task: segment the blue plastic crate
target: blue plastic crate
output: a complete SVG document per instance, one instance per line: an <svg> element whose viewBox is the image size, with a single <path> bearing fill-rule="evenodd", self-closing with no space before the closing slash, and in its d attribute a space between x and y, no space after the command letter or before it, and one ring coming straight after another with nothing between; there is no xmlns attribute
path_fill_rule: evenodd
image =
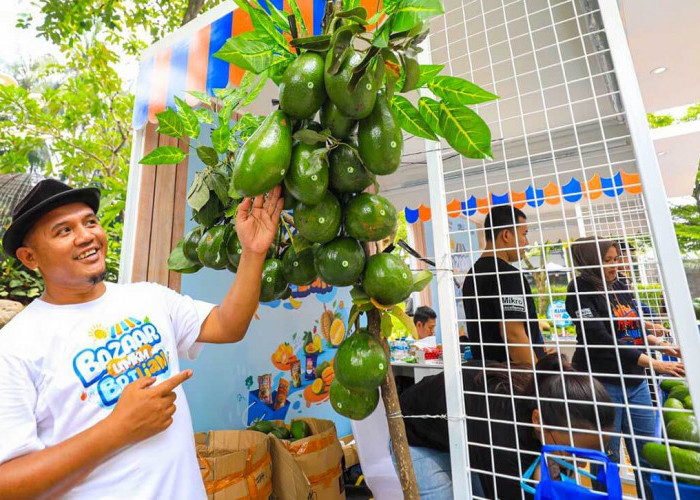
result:
<svg viewBox="0 0 700 500"><path fill-rule="evenodd" d="M654 496L654 500L676 500L676 496L673 482L663 478L661 475L652 473L650 479L650 485ZM700 499L700 486L678 482L677 484L681 500L695 500Z"/></svg>
<svg viewBox="0 0 700 500"><path fill-rule="evenodd" d="M287 399L285 406L277 410L273 410L273 405L267 405L259 400L259 390L254 390L249 392L248 425L256 419L265 420L285 420L285 419L291 403ZM272 396L272 400L275 401L277 391L273 391Z"/></svg>

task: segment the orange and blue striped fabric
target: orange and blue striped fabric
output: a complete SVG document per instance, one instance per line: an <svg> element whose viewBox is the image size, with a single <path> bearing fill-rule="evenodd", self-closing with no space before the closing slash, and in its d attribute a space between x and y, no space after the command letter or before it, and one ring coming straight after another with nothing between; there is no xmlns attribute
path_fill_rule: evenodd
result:
<svg viewBox="0 0 700 500"><path fill-rule="evenodd" d="M213 89L238 85L244 73L241 69L214 57L215 53L222 47L229 37L253 30L250 16L237 7L209 24L183 38L178 39L166 47L142 60L135 89L135 100L132 124L135 130L141 129L147 122L156 123L156 114L175 106L174 96L187 100L190 105L194 105L197 101L185 92L190 91L201 91L213 96ZM315 35L320 34L326 0L296 0L307 28ZM260 5L269 12L268 2L284 12L292 12L287 0L259 0ZM362 0L361 5L366 8L369 17L373 15L382 4L376 0Z"/></svg>

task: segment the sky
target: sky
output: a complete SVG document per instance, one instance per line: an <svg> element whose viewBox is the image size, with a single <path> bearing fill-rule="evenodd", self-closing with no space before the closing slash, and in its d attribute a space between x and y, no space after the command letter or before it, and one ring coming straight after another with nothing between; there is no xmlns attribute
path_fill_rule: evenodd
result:
<svg viewBox="0 0 700 500"><path fill-rule="evenodd" d="M42 37L38 36L35 28L39 23L35 20L40 18L40 9L33 5L30 0L0 0L0 73L3 67L22 60L30 60L47 54L55 56L58 61L63 60L60 52L53 44ZM138 73L138 61L131 59L119 63L117 68L125 83L130 88L135 81ZM34 18L33 27L26 29L20 29L15 26L19 14L30 12Z"/></svg>
<svg viewBox="0 0 700 500"><path fill-rule="evenodd" d="M28 59L46 54L51 54L58 57L60 53L51 43L42 38L37 37L35 30L25 30L16 28L15 24L19 14L25 12L31 12L35 17L39 10L31 4L29 0L1 0L0 5L0 60L5 66L24 59Z"/></svg>

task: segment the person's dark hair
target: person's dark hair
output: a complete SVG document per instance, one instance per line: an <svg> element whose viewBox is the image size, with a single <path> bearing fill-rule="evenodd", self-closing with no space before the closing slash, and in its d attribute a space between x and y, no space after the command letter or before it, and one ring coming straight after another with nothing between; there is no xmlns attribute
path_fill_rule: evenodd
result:
<svg viewBox="0 0 700 500"><path fill-rule="evenodd" d="M436 319L436 315L435 311L431 308L426 306L422 306L417 308L413 316L413 320L414 324L421 323L425 324L429 319Z"/></svg>
<svg viewBox="0 0 700 500"><path fill-rule="evenodd" d="M598 403L611 403L611 399L607 391L600 382L586 374L576 371L568 362L555 353L544 357L536 364L536 376L532 378L525 394L533 397L538 394L541 399L539 403L540 417L544 426L563 427L571 427L575 429L597 429L599 420L601 431L613 428L615 416L615 409L608 405L598 405ZM538 408L537 401L532 400L530 414L534 409ZM570 420L567 416L567 408Z"/></svg>
<svg viewBox="0 0 700 500"><path fill-rule="evenodd" d="M497 238L500 233L504 230L513 228L521 219L526 220L527 218L524 212L517 208L507 205L501 205L492 208L484 221L485 239L490 242Z"/></svg>
<svg viewBox="0 0 700 500"><path fill-rule="evenodd" d="M555 427L571 427L575 429L597 429L599 420L601 430L611 429L614 425L615 409L608 405L598 405L593 403L610 403L611 399L603 385L598 381L581 372L576 371L563 356L555 353L546 356L539 360L535 368L535 373L527 372L528 366L511 364L511 369L517 369L508 373L506 363L487 364L486 375L489 393L508 394L528 397L516 400L518 419L524 422L529 422L534 409L540 408L540 417L544 425ZM482 371L475 379L476 385L483 388L484 384L484 376ZM571 421L567 420L567 406Z"/></svg>

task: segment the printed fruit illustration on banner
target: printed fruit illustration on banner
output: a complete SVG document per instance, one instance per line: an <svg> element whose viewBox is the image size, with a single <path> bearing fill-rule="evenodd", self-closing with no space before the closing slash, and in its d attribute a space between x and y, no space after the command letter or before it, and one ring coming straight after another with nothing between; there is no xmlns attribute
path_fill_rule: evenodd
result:
<svg viewBox="0 0 700 500"><path fill-rule="evenodd" d="M160 133L187 140L205 168L196 174L186 197L197 225L172 252L168 265L179 272L196 272L200 266L237 272L244 252L234 226L241 198L259 196L282 184L285 201L280 230L267 255L262 274L260 302L290 299L296 286L307 286L319 278L328 286L352 286L353 303L347 323L326 310L319 320L319 333L306 332L301 349L309 359L329 348L339 348L333 366L323 366L309 388L313 397L328 393L337 412L361 420L375 409L389 364L378 332L359 329L361 314L379 314L383 337L389 337L393 320L407 326L411 323L398 305L428 284L432 275L428 270L413 275L405 256L396 251L380 253L398 234L397 210L381 190L382 177L401 171L405 136L434 141L444 139L457 153L475 159L491 158L491 134L485 122L468 107L499 98L464 79L440 74L444 66L417 62L432 18L444 12L438 0L400 0L378 4L382 10L369 13L357 0L328 3L319 31L310 34L295 0L285 2L290 12L264 8L256 1L236 0L238 7L251 17L253 30L230 38L214 56L245 71L239 87L214 90L216 99L203 93L192 93L204 106L196 110L178 96L175 109L158 115ZM188 153L174 146L161 146L140 161L154 166L184 161ZM246 111L259 96L261 104L274 103L262 117ZM275 366L287 366L290 355L282 345L273 355ZM434 98L417 98L417 89L429 90ZM278 93L269 96L270 81L278 86ZM201 131L212 129L208 138Z"/></svg>

